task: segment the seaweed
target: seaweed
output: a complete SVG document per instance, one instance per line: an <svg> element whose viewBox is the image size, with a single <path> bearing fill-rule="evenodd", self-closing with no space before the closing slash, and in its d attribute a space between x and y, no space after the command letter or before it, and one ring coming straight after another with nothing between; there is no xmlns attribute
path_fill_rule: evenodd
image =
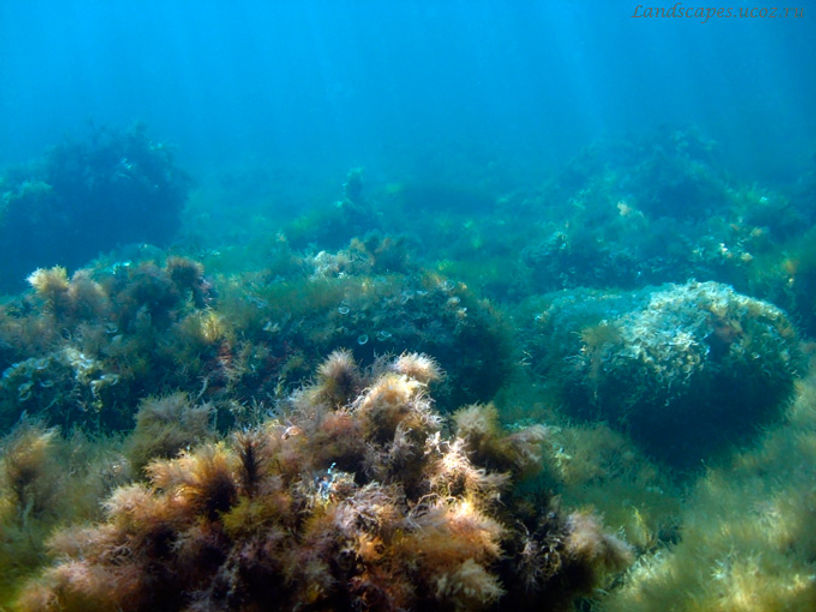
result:
<svg viewBox="0 0 816 612"><path fill-rule="evenodd" d="M4 205L0 217L0 243L5 264L0 275L0 289L16 289L31 269L58 261L67 267L82 265L89 259L120 244L143 242L166 244L179 228L182 208L187 196L189 179L175 164L169 146L149 138L144 125L136 125L127 130L96 129L84 140L66 141L51 149L42 160L7 176L2 197Z"/></svg>
<svg viewBox="0 0 816 612"><path fill-rule="evenodd" d="M513 434L503 434L489 414L480 439L460 416L464 437L442 435L441 419L433 410L427 392L428 371L436 372L431 359L422 355L405 356L369 371L360 390L343 402L335 381L337 370L364 377L347 354L334 354L324 363L319 381L294 396L286 413L221 442L206 442L173 458L152 460L146 468L148 481L118 488L106 503L106 519L90 527L68 527L49 541L57 561L23 591L17 605L22 610L53 606L70 610L92 605L94 609L258 609L267 605L282 609L484 609L519 601L512 589L518 582L527 584L524 607L564 605L631 561L629 548L613 536L604 533L597 518L581 511L564 517L553 504L535 509L510 492L512 477L477 462L482 460L530 469L530 449ZM426 381L398 372L410 360ZM539 430L533 429L527 440L539 442ZM503 492L509 493L505 505L498 502ZM518 562L522 553L527 554L527 565ZM531 534L524 524L537 525Z"/></svg>

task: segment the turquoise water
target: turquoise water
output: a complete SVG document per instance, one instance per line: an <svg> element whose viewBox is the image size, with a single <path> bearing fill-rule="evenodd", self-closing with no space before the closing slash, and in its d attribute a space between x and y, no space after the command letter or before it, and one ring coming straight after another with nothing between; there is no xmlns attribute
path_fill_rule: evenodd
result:
<svg viewBox="0 0 816 612"><path fill-rule="evenodd" d="M4 84L1 94L3 163L16 163L38 154L65 134L80 134L85 122L120 125L143 120L157 136L178 146L185 167L209 174L254 160L269 172L300 171L304 180L336 186L340 172L360 165L385 178L407 174L473 183L487 172L507 181L532 180L600 137L634 134L660 126L697 125L726 149L729 165L759 177L791 177L806 161L815 125L810 108L814 94L812 25L807 11L773 18L634 18L637 3L601 5L576 2L502 4L493 2L318 2L242 3L237 8L218 3L42 2L4 2L0 15Z"/></svg>
<svg viewBox="0 0 816 612"><path fill-rule="evenodd" d="M816 45L810 8L645 6L632 3L362 2L42 2L0 4L0 445L0 609L283 609L416 609L805 610L816 605L812 528L816 428L813 373L816 278Z"/></svg>

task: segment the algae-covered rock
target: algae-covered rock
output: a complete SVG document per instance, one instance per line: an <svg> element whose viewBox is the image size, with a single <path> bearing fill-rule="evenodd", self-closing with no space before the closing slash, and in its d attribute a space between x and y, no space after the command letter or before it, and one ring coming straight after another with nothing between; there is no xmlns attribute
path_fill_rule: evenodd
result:
<svg viewBox="0 0 816 612"><path fill-rule="evenodd" d="M798 361L797 334L784 312L771 304L741 295L728 286L712 282L690 282L683 285L669 285L628 293L613 293L583 290L548 295L546 306L535 315L536 333L531 336L530 350L537 373L556 380L564 402L572 414L583 418L603 420L628 433L652 454L681 466L689 466L731 442L740 442L756 428L778 416L791 391Z"/></svg>
<svg viewBox="0 0 816 612"><path fill-rule="evenodd" d="M348 274L335 266L340 256L320 253L313 260L320 275L282 280L233 283L223 287L220 311L242 331L244 345L255 353L270 356L284 364L267 367L256 357L234 364L233 390L242 396L265 389L271 394L282 385L296 385L319 362L320 356L341 349L348 349L362 365L369 366L381 355L418 351L434 355L446 376L433 388L438 405L443 411L450 411L464 404L491 400L510 371L512 350L509 329L499 313L488 300L480 299L465 285L435 273L377 276Z"/></svg>
<svg viewBox="0 0 816 612"><path fill-rule="evenodd" d="M33 292L0 306L0 428L11 426L25 412L65 431L75 427L104 432L130 430L137 403L146 397L183 392L200 403L212 402L219 428L233 425L236 419L252 419L263 404L279 400L303 383L325 354L346 350L366 368L385 355L422 352L436 355L442 375L433 387L439 409L449 412L466 403L490 401L505 380L512 363L511 331L495 307L464 285L434 272L374 274L380 260L392 261L386 239L365 245L353 241L350 250L301 258L286 277L269 271L217 277L213 287L199 262L179 256L166 256L162 265L153 261L114 263L76 271L71 278L62 266L36 270L28 276Z"/></svg>
<svg viewBox="0 0 816 612"><path fill-rule="evenodd" d="M7 291L21 288L26 275L35 267L58 263L70 267L81 265L89 259L120 244L140 242L168 243L178 229L190 179L175 165L170 148L148 137L144 126L138 125L128 130L99 129L92 132L86 140L64 142L51 150L43 159L20 168L7 171L0 179L0 251L4 264L0 272L0 289Z"/></svg>

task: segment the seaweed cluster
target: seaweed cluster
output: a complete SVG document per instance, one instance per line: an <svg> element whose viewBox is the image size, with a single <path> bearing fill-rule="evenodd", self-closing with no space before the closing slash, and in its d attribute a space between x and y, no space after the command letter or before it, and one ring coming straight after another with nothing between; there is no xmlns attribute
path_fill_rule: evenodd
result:
<svg viewBox="0 0 816 612"><path fill-rule="evenodd" d="M10 171L0 181L0 257L5 261L0 276L0 290L19 289L26 274L36 267L57 263L71 267L84 264L88 259L121 244L137 242L167 243L178 230L189 181L176 165L168 147L149 138L143 125L137 125L128 130L97 129L84 141L67 141L55 147L39 162Z"/></svg>
<svg viewBox="0 0 816 612"><path fill-rule="evenodd" d="M299 364L294 381L307 375L325 354L342 347L350 347L362 363L371 364L377 354L396 353L409 349L435 355L448 375L436 395L440 406L449 411L465 403L490 400L512 365L512 334L506 321L489 300L482 299L466 285L439 273L415 268L403 273L377 273L378 261L389 257L389 244L396 248L396 241L384 236L376 242L353 240L347 249L334 252L323 251L298 259L300 266L296 273L269 278L273 271L245 275L237 286L231 283L219 288L225 320L234 322L241 335L257 345L276 352L276 358L286 362L283 369ZM259 381L248 368L242 368L247 377L240 384L256 389L278 384L279 370L265 373L275 377L267 382Z"/></svg>
<svg viewBox="0 0 816 612"><path fill-rule="evenodd" d="M409 347L436 354L448 375L437 396L447 411L468 402L489 400L499 387L511 360L509 331L489 301L478 299L465 285L431 273L375 275L376 261L386 250L354 243L346 250L297 258L291 251L280 271L285 273L269 279L277 270L209 280L199 262L176 256L163 257L163 263L114 263L76 271L70 278L63 266L36 270L28 279L34 292L0 307L0 369L0 425L11 426L24 411L66 430L75 425L107 432L131 428L134 404L147 396L181 391L214 403L223 428L245 417L240 406L274 402L286 396L332 350L349 345L360 362L371 364L377 354L398 353Z"/></svg>
<svg viewBox="0 0 816 612"><path fill-rule="evenodd" d="M75 425L102 433L131 428L134 405L139 398L165 390L188 388L197 383L199 373L189 370L204 359L217 357L217 346L207 334L207 307L211 297L211 287L204 278L201 266L189 259L170 256L162 267L150 262L134 265L119 265L98 275L97 281L91 270L79 270L69 279L64 267L38 269L28 277L34 292L0 308L0 327L3 339L0 363L4 369L0 385L0 426L9 427L25 412L68 431Z"/></svg>
<svg viewBox="0 0 816 612"><path fill-rule="evenodd" d="M101 519L99 501L109 495L115 487L130 481L131 475L128 462L119 450L115 441L90 440L78 431L65 438L57 430L43 427L41 423L25 419L0 441L0 569L0 601L4 607L10 605L25 579L36 573L48 559L45 543L56 526L74 522Z"/></svg>
<svg viewBox="0 0 816 612"><path fill-rule="evenodd" d="M540 425L508 433L498 425L497 413L491 406L473 405L455 414L453 432L447 435L427 391L440 373L435 361L421 354L405 354L394 360L378 362L369 372L362 372L348 351L337 351L320 366L316 383L295 393L283 414L221 441L203 444L172 458L152 460L146 467L147 480L118 488L105 504L106 520L89 527L73 527L57 533L49 542L58 562L24 590L18 603L20 609L128 610L323 609L393 610L404 609L566 608L577 594L585 593L632 560L629 548L604 530L596 516L583 510L564 515L553 502L522 495L515 486L539 470L546 432Z"/></svg>

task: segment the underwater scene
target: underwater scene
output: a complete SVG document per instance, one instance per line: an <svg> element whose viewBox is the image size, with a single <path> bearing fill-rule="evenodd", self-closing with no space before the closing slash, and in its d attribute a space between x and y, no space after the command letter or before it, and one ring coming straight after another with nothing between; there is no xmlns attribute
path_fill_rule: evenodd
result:
<svg viewBox="0 0 816 612"><path fill-rule="evenodd" d="M365 0L243 1L5 0L0 9L0 611L535 610L594 612L816 610L816 78L816 33L811 6L567 1L542 2Z"/></svg>

